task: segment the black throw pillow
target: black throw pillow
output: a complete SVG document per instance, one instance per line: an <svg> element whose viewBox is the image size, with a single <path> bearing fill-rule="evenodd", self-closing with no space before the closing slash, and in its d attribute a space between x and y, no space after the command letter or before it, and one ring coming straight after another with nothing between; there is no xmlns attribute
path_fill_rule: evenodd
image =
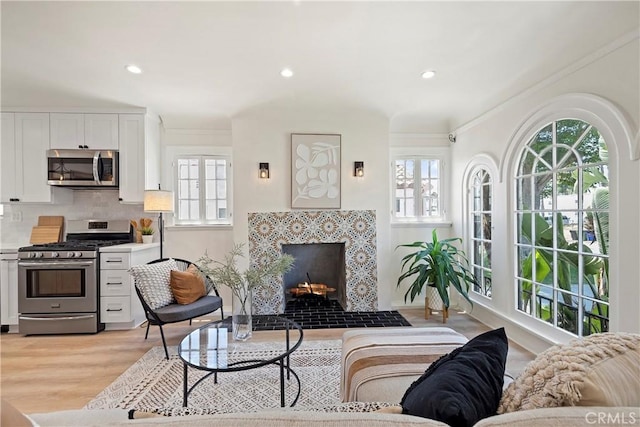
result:
<svg viewBox="0 0 640 427"><path fill-rule="evenodd" d="M408 388L401 401L403 413L440 421L454 427L472 426L480 420L489 416L495 415L501 398L508 347L508 341L503 327L477 336L461 347L442 357L428 367L425 373Z"/></svg>

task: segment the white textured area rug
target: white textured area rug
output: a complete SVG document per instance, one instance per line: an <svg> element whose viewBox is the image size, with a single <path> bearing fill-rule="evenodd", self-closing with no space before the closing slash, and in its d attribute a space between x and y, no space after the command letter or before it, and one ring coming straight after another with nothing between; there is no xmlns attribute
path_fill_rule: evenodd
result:
<svg viewBox="0 0 640 427"><path fill-rule="evenodd" d="M271 365L251 370L218 374L218 384L214 383L213 375L200 383L189 395L187 408L183 408L183 365L175 346L169 349L170 360L165 360L163 347L154 347L95 398L86 405L84 409L103 409L114 408L133 409L170 415L182 415L204 413L250 412L280 407L279 366ZM302 408L335 405L340 402L339 393L341 340L322 340L318 341L304 341L290 357L290 365L300 379L301 389L296 408ZM297 392L297 383L293 377L285 381L286 405L290 405ZM189 367L188 377L189 387L207 373ZM251 344L258 355L265 343L257 342Z"/></svg>

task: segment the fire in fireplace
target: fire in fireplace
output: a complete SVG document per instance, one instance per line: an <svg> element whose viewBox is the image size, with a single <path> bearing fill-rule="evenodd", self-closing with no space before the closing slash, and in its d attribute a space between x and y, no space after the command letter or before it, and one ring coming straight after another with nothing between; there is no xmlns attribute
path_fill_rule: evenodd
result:
<svg viewBox="0 0 640 427"><path fill-rule="evenodd" d="M304 244L282 244L282 252L293 256L295 260L292 270L283 276L284 302L297 298L310 296L314 298L329 299L336 299L342 307L346 309L346 292L345 243L306 243ZM292 291L292 288L298 288L304 285L304 291ZM303 284L308 284L308 287Z"/></svg>

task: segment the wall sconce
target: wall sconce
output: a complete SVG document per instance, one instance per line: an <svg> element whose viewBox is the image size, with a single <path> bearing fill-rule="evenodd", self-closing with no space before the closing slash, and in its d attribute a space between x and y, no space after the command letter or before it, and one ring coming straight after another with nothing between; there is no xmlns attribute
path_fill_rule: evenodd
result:
<svg viewBox="0 0 640 427"><path fill-rule="evenodd" d="M354 164L354 176L357 177L363 177L364 175L364 162L362 161L355 161Z"/></svg>
<svg viewBox="0 0 640 427"><path fill-rule="evenodd" d="M259 178L263 179L267 179L270 177L269 170L269 163L265 163L267 162L263 163L259 163Z"/></svg>

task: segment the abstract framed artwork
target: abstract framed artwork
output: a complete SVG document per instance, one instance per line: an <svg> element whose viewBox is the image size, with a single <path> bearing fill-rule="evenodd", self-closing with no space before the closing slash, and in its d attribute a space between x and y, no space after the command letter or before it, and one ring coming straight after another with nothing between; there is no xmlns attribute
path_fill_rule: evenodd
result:
<svg viewBox="0 0 640 427"><path fill-rule="evenodd" d="M341 205L341 134L302 134L292 133L291 137L292 157L292 195L291 208L339 209Z"/></svg>

